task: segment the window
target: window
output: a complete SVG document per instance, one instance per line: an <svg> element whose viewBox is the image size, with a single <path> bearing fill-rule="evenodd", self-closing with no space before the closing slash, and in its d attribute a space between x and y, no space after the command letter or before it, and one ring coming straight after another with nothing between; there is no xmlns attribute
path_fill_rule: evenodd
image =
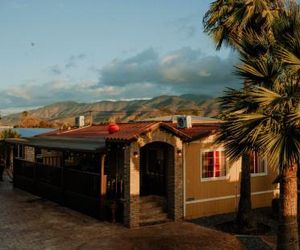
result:
<svg viewBox="0 0 300 250"><path fill-rule="evenodd" d="M24 149L23 145L17 145L17 153L16 157L19 158L24 159Z"/></svg>
<svg viewBox="0 0 300 250"><path fill-rule="evenodd" d="M226 161L225 152L223 151L204 151L201 158L202 164L202 177L203 179L208 178L214 178L225 177L226 175Z"/></svg>
<svg viewBox="0 0 300 250"><path fill-rule="evenodd" d="M260 157L259 156L257 152L253 152L251 155L250 160L250 170L251 174L266 174L266 170L267 168L266 164L266 160L265 160Z"/></svg>

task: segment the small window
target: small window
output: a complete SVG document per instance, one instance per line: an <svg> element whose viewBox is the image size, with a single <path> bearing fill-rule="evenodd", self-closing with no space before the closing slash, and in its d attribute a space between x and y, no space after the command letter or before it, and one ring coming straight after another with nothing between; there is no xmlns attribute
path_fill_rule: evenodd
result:
<svg viewBox="0 0 300 250"><path fill-rule="evenodd" d="M22 159L24 159L24 149L23 145L17 145L17 153L16 157Z"/></svg>
<svg viewBox="0 0 300 250"><path fill-rule="evenodd" d="M250 170L251 174L255 175L256 174L266 174L266 170L267 168L266 164L266 160L261 158L258 154L257 152L253 152L252 154L251 152L250 163Z"/></svg>
<svg viewBox="0 0 300 250"><path fill-rule="evenodd" d="M223 151L205 151L203 152L202 153L202 177L203 179L224 177L226 176L226 161L225 152Z"/></svg>

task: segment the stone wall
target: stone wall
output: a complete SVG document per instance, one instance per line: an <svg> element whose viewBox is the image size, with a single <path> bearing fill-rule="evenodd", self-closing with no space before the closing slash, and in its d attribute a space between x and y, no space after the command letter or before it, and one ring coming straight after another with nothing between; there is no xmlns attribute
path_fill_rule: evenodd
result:
<svg viewBox="0 0 300 250"><path fill-rule="evenodd" d="M124 159L124 200L125 198L124 207L124 224L131 228L135 228L139 226L139 198L140 186L139 163L139 159L134 157L134 151L139 150L136 143L132 143L132 145L125 147L124 154L125 154Z"/></svg>

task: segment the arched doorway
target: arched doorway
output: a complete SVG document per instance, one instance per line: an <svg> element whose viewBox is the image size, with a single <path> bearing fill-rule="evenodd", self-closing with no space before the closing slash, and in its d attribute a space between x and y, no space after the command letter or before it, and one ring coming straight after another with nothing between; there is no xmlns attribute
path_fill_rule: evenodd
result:
<svg viewBox="0 0 300 250"><path fill-rule="evenodd" d="M174 163L174 150L173 146L163 142L155 142L144 145L140 150L140 196L148 196L152 195L161 196L165 197L168 196L168 176L170 175L170 171L173 171Z"/></svg>

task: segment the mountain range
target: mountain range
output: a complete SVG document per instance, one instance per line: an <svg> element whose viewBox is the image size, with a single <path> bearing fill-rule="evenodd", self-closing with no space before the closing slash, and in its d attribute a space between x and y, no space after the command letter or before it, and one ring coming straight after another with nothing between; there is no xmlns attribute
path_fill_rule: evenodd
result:
<svg viewBox="0 0 300 250"><path fill-rule="evenodd" d="M24 117L24 115L36 120L45 122L45 124L51 124L56 127L63 125L73 125L76 116L83 115L86 117L86 122L90 123L91 119L95 123L103 122L113 118L113 119L123 122L167 115L186 114L210 117L214 117L218 114L219 110L217 99L210 96L200 95L186 94L179 96L170 96L166 95L160 96L147 100L115 101L103 101L92 103L81 103L69 101L56 103L21 113L17 113L2 117L0 124L3 125L17 126Z"/></svg>

